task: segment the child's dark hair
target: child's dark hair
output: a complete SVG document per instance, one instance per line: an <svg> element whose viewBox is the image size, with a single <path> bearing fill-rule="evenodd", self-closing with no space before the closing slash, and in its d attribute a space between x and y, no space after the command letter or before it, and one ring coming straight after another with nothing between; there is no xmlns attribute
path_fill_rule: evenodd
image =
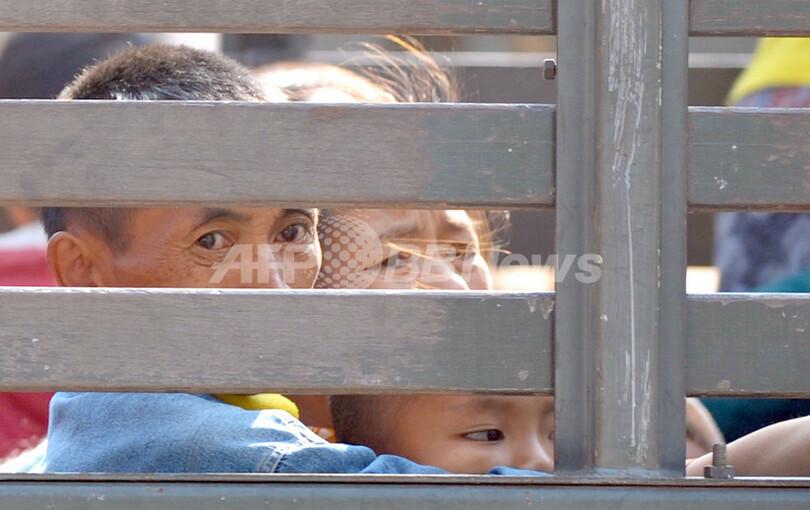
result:
<svg viewBox="0 0 810 510"><path fill-rule="evenodd" d="M342 443L361 445L367 446L379 454L389 453L387 440L390 436L392 421L397 419L398 413L404 404L416 397L412 395L386 395L374 394L372 395L332 395L329 399L329 403L336 440Z"/></svg>
<svg viewBox="0 0 810 510"><path fill-rule="evenodd" d="M132 48L86 69L62 91L58 98L72 100L90 99L109 100L208 100L231 101L262 101L267 99L267 92L255 79L249 70L231 59L211 52L182 46L153 45ZM41 216L45 230L49 236L68 227L68 221L78 221L106 239L111 248L126 249L125 223L132 209L118 208L65 208L49 207L41 209Z"/></svg>

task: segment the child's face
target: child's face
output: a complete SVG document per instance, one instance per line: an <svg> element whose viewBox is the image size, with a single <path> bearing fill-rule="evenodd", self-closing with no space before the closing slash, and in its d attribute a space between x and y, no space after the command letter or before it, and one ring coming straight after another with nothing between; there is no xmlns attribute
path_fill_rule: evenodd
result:
<svg viewBox="0 0 810 510"><path fill-rule="evenodd" d="M466 212L459 210L412 210L390 209L384 210L351 209L333 211L329 217L323 219L320 230L321 241L324 248L324 263L318 282L319 287L336 288L483 290L491 288L491 278L485 260L481 255L478 237L473 224ZM345 237L350 232L353 238Z"/></svg>
<svg viewBox="0 0 810 510"><path fill-rule="evenodd" d="M387 417L386 453L400 455L418 463L436 466L455 473L485 474L497 465L548 472L554 472L554 397L526 396L426 396L393 397L392 410Z"/></svg>

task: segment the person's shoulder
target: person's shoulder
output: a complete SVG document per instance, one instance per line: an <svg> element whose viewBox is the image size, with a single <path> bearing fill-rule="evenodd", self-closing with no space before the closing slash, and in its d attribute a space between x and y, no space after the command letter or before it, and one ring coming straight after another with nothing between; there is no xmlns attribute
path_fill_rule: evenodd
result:
<svg viewBox="0 0 810 510"><path fill-rule="evenodd" d="M52 400L52 405L58 408L73 408L96 407L101 408L106 412L113 413L123 410L131 411L135 408L152 412L160 408L175 408L179 406L191 409L198 408L204 408L213 404L215 399L200 395L181 393L135 393L123 392L119 393L99 392L60 392L55 394Z"/></svg>
<svg viewBox="0 0 810 510"><path fill-rule="evenodd" d="M52 415L46 464L48 471L147 472L272 472L284 454L298 446L324 442L283 410L253 411L226 404L210 396L178 393L59 393L52 400Z"/></svg>

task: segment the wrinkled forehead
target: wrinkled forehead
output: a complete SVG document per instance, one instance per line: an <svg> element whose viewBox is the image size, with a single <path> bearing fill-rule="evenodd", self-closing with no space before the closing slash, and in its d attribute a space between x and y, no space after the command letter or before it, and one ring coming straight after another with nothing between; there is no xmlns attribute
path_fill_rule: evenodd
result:
<svg viewBox="0 0 810 510"><path fill-rule="evenodd" d="M242 208L216 207L201 208L197 207L151 207L147 208L131 209L129 219L129 228L127 233L130 240L136 240L159 233L166 235L179 235L217 221L229 221L247 226L252 225L268 225L275 224L290 216L300 214L317 221L318 209L299 209L246 207Z"/></svg>

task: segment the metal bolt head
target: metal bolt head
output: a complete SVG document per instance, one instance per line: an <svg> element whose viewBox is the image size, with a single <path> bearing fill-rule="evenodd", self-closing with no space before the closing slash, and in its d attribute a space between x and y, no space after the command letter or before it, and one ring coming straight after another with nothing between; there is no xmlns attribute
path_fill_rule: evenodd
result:
<svg viewBox="0 0 810 510"><path fill-rule="evenodd" d="M704 478L711 479L733 479L735 475L735 470L733 466L704 466Z"/></svg>
<svg viewBox="0 0 810 510"><path fill-rule="evenodd" d="M712 450L712 465L704 467L704 478L723 479L732 479L735 475L735 470L733 466L727 464L727 452L725 444L714 444Z"/></svg>
<svg viewBox="0 0 810 510"><path fill-rule="evenodd" d="M543 63L543 76L545 80L554 80L556 76L556 63L554 59L545 59Z"/></svg>

